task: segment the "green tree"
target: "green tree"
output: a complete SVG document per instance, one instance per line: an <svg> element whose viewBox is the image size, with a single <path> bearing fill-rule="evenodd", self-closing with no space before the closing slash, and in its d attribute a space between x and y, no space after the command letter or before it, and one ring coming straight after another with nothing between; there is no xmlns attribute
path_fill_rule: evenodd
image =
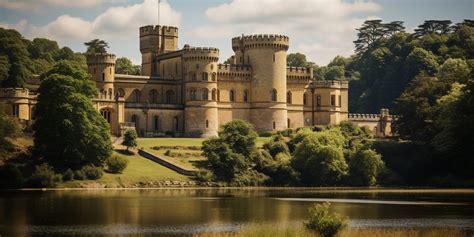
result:
<svg viewBox="0 0 474 237"><path fill-rule="evenodd" d="M351 183L355 185L368 186L372 186L377 184L377 177L380 173L384 167L384 163L382 160L380 155L371 149L362 149L357 152L354 157L350 159L349 165L350 171L350 177Z"/></svg>
<svg viewBox="0 0 474 237"><path fill-rule="evenodd" d="M415 48L408 56L406 60L407 74L411 77L418 75L420 72L425 71L428 75L433 76L437 72L438 68L437 57L431 52L421 48Z"/></svg>
<svg viewBox="0 0 474 237"><path fill-rule="evenodd" d="M135 130L133 129L129 130L127 130L124 135L124 139L122 143L122 145L126 146L128 151L130 147L133 148L137 147L137 145L138 145L136 140L137 138L137 134Z"/></svg>
<svg viewBox="0 0 474 237"><path fill-rule="evenodd" d="M59 47L56 41L48 40L50 39L40 38L34 38L28 46L28 50L32 59L44 59L50 62L53 62L59 51Z"/></svg>
<svg viewBox="0 0 474 237"><path fill-rule="evenodd" d="M235 153L241 154L245 157L249 157L251 153L255 151L256 147L256 139L258 135L253 129L252 125L246 121L242 120L234 120L227 123L222 126L222 130L219 134L220 139L227 144L228 144L230 149Z"/></svg>
<svg viewBox="0 0 474 237"><path fill-rule="evenodd" d="M107 157L106 163L108 171L112 173L122 173L124 169L128 166L128 160L120 156L113 155L108 158Z"/></svg>
<svg viewBox="0 0 474 237"><path fill-rule="evenodd" d="M107 123L104 119L95 109L92 103L92 97L97 93L94 83L88 79L87 73L80 66L75 63L66 61L62 61L49 71L42 75L42 82L38 90L39 94L37 104L35 108L36 119L33 125L35 149L39 154L43 156L51 162L50 164L71 167L78 167L87 164L93 164L97 166L101 166L107 157L111 156L112 148L109 127Z"/></svg>
<svg viewBox="0 0 474 237"><path fill-rule="evenodd" d="M345 71L344 66L330 66L332 67L328 67L328 69L325 75L325 79L328 80L345 80Z"/></svg>
<svg viewBox="0 0 474 237"><path fill-rule="evenodd" d="M4 71L8 68L8 75L3 72L3 76L7 75L7 77L0 81L2 87L24 87L27 79L31 77L31 61L25 44L21 35L17 31L13 30L6 30L0 27L0 56L8 57L8 63L5 63L5 58L3 58L3 62L0 66L1 67L0 71Z"/></svg>
<svg viewBox="0 0 474 237"><path fill-rule="evenodd" d="M417 37L432 33L441 34L446 34L451 32L452 28L451 26L452 22L449 20L426 20L423 24L419 25L417 29L415 29L415 33L414 36L418 36Z"/></svg>
<svg viewBox="0 0 474 237"><path fill-rule="evenodd" d="M301 53L297 52L298 53L291 53L287 55L287 64L288 66L297 67L306 67L308 66L308 62L305 55Z"/></svg>
<svg viewBox="0 0 474 237"><path fill-rule="evenodd" d="M325 237L332 237L337 235L337 233L347 227L347 221L342 217L336 214L330 214L330 202L320 204L316 204L309 208L309 217L308 222L304 223L306 227L310 230L317 232L320 236Z"/></svg>
<svg viewBox="0 0 474 237"><path fill-rule="evenodd" d="M9 62L9 61L8 57L4 55L0 55L0 82L2 82L8 78L9 77L9 73L11 66Z"/></svg>
<svg viewBox="0 0 474 237"><path fill-rule="evenodd" d="M468 65L465 60L459 59L452 59L450 58L445 61L440 67L437 76L441 81L445 82L450 84L456 82L462 83L466 83L468 79L470 73L470 69Z"/></svg>
<svg viewBox="0 0 474 237"><path fill-rule="evenodd" d="M4 111L5 111L5 107L4 103L0 102L0 158L3 158L13 151L14 151L15 148L11 141L11 139L17 137L20 131L20 127L17 121L7 115Z"/></svg>
<svg viewBox="0 0 474 237"><path fill-rule="evenodd" d="M83 44L86 46L87 46L87 53L107 53L107 48L109 48L108 44L106 41L98 39L94 39L92 40Z"/></svg>
<svg viewBox="0 0 474 237"><path fill-rule="evenodd" d="M133 65L133 64L130 59L123 57L116 59L115 73L119 74L138 75L140 75L140 66L138 65Z"/></svg>

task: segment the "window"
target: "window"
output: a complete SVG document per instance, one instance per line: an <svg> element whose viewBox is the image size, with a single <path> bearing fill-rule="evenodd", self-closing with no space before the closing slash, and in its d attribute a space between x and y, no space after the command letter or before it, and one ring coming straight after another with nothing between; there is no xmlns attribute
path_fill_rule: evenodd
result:
<svg viewBox="0 0 474 237"><path fill-rule="evenodd" d="M131 120L131 122L135 124L135 129L138 130L139 126L139 119L137 115L132 115Z"/></svg>
<svg viewBox="0 0 474 237"><path fill-rule="evenodd" d="M177 75L178 71L178 63L175 63L175 72Z"/></svg>
<svg viewBox="0 0 474 237"><path fill-rule="evenodd" d="M233 102L235 99L235 94L234 90L230 90L229 95L229 101Z"/></svg>
<svg viewBox="0 0 474 237"><path fill-rule="evenodd" d="M331 95L331 106L335 106L336 104L336 99L335 95Z"/></svg>
<svg viewBox="0 0 474 237"><path fill-rule="evenodd" d="M152 89L149 93L149 102L152 103L157 103L157 99L158 93L157 91L153 89L153 91Z"/></svg>
<svg viewBox="0 0 474 237"><path fill-rule="evenodd" d="M174 125L175 131L178 131L179 129L179 120L178 116L175 116L174 119Z"/></svg>
<svg viewBox="0 0 474 237"><path fill-rule="evenodd" d="M210 121L206 120L206 128L209 128L209 122Z"/></svg>
<svg viewBox="0 0 474 237"><path fill-rule="evenodd" d="M190 92L190 100L196 100L197 98L197 93L195 89L191 89Z"/></svg>
<svg viewBox="0 0 474 237"><path fill-rule="evenodd" d="M212 101L215 101L216 99L216 89L212 89Z"/></svg>
<svg viewBox="0 0 474 237"><path fill-rule="evenodd" d="M109 68L109 74L112 74L112 68Z"/></svg>
<svg viewBox="0 0 474 237"><path fill-rule="evenodd" d="M207 72L203 72L202 75L202 80L204 81L208 81L208 73Z"/></svg>
<svg viewBox="0 0 474 237"><path fill-rule="evenodd" d="M287 119L287 127L290 128L291 127L290 123L291 125L290 121L291 123L290 119Z"/></svg>
<svg viewBox="0 0 474 237"><path fill-rule="evenodd" d="M321 106L321 96L319 95L317 95L316 100L316 104L318 107Z"/></svg>
<svg viewBox="0 0 474 237"><path fill-rule="evenodd" d="M212 81L216 81L216 73L213 73L212 76Z"/></svg>
<svg viewBox="0 0 474 237"><path fill-rule="evenodd" d="M101 110L100 112L103 117L107 122L108 123L110 124L111 122L111 114L110 110L106 109Z"/></svg>
<svg viewBox="0 0 474 237"><path fill-rule="evenodd" d="M136 103L140 102L141 96L141 94L139 90L137 89L133 91L132 96L133 102L137 102Z"/></svg>
<svg viewBox="0 0 474 237"><path fill-rule="evenodd" d="M288 91L287 94L287 102L288 104L292 104L292 95L291 91Z"/></svg>
<svg viewBox="0 0 474 237"><path fill-rule="evenodd" d="M102 81L105 81L105 73L102 73Z"/></svg>
<svg viewBox="0 0 474 237"><path fill-rule="evenodd" d="M275 62L275 57L276 57L274 53L273 55L273 62Z"/></svg>
<svg viewBox="0 0 474 237"><path fill-rule="evenodd" d="M277 100L277 93L276 89L273 89L271 92L271 101L276 102Z"/></svg>
<svg viewBox="0 0 474 237"><path fill-rule="evenodd" d="M307 97L305 92L303 95L303 104L306 105L307 105Z"/></svg>
<svg viewBox="0 0 474 237"><path fill-rule="evenodd" d="M217 89L217 101L220 101L220 91L221 90Z"/></svg>
<svg viewBox="0 0 474 237"><path fill-rule="evenodd" d="M168 90L166 93L166 103L169 104L175 103L174 102L174 92L172 90Z"/></svg>
<svg viewBox="0 0 474 237"><path fill-rule="evenodd" d="M194 81L196 80L196 73L192 73L191 76L191 80Z"/></svg>
<svg viewBox="0 0 474 237"><path fill-rule="evenodd" d="M123 89L121 88L119 88L116 93L116 96L119 97L124 97L125 95L125 93Z"/></svg>
<svg viewBox="0 0 474 237"><path fill-rule="evenodd" d="M160 126L159 121L159 116L155 115L153 118L154 130L157 131L159 130L159 124Z"/></svg>
<svg viewBox="0 0 474 237"><path fill-rule="evenodd" d="M108 95L109 99L112 99L113 93L113 91L110 87L108 90Z"/></svg>
<svg viewBox="0 0 474 237"><path fill-rule="evenodd" d="M19 117L19 105L17 104L12 104L12 116L15 117Z"/></svg>
<svg viewBox="0 0 474 237"><path fill-rule="evenodd" d="M338 96L339 107L343 106L342 105L341 95Z"/></svg>
<svg viewBox="0 0 474 237"><path fill-rule="evenodd" d="M276 122L274 120L272 124L273 129L276 129Z"/></svg>
<svg viewBox="0 0 474 237"><path fill-rule="evenodd" d="M204 88L202 91L202 100L208 100L209 96L208 97L209 91L207 88Z"/></svg>
<svg viewBox="0 0 474 237"><path fill-rule="evenodd" d="M211 63L210 69L213 70L214 69L214 65L212 64Z"/></svg>
<svg viewBox="0 0 474 237"><path fill-rule="evenodd" d="M248 92L246 89L243 94L243 100L244 102L248 102Z"/></svg>

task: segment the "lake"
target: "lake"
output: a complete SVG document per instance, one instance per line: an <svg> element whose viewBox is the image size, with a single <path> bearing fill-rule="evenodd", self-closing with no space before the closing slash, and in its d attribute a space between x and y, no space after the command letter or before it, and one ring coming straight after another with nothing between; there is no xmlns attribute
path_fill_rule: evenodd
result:
<svg viewBox="0 0 474 237"><path fill-rule="evenodd" d="M463 229L474 231L474 189L442 190L426 189L301 189L243 188L245 189L146 189L136 190L132 189L118 190L59 190L43 191L37 190L15 191L0 191L0 236L56 236L60 235L79 236L110 236L125 235L148 236L188 236L200 232L223 232L236 231L248 225L259 224L268 224L277 227L299 225L306 220L308 207L315 203L327 201L332 203L332 210L350 219L349 228L429 228L434 227Z"/></svg>

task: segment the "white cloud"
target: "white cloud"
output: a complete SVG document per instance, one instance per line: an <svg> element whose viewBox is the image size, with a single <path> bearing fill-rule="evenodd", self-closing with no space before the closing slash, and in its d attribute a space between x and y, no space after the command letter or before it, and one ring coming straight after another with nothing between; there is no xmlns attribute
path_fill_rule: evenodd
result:
<svg viewBox="0 0 474 237"><path fill-rule="evenodd" d="M101 4L119 2L123 2L127 0L0 0L0 8L3 8L20 11L35 11L46 8L51 7L56 7L77 8L90 8L95 7Z"/></svg>
<svg viewBox="0 0 474 237"><path fill-rule="evenodd" d="M73 39L84 40L94 38L102 38L105 40L112 40L115 38L124 38L137 37L139 27L146 25L157 23L157 4L155 0L145 0L143 3L126 6L112 7L107 10L98 16L93 21L88 21L78 17L74 17L67 15L60 16L48 24L43 26L31 26L29 34L33 36L49 37L60 41L63 39ZM170 5L166 2L161 2L160 19L160 23L166 25L173 25L178 26L181 19L181 14L172 9Z"/></svg>
<svg viewBox="0 0 474 237"><path fill-rule="evenodd" d="M207 9L206 16L212 21L212 25L199 27L192 32L194 36L202 38L218 37L224 39L243 34L270 33L284 34L290 36L290 51L305 53L309 59L321 65L327 64L335 55L349 56L354 51L352 42L356 36L356 28L360 27L366 17L382 10L381 6L371 1L357 0L350 2L339 0L294 0L290 1L282 0L233 0L232 2L223 4Z"/></svg>

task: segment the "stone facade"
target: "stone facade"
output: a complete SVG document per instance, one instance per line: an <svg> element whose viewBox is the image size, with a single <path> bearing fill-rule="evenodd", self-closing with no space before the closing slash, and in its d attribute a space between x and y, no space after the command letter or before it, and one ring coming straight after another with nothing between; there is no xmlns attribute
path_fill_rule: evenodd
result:
<svg viewBox="0 0 474 237"><path fill-rule="evenodd" d="M286 60L290 43L288 36L278 35L257 35L234 37L231 42L234 53L232 64L219 64L219 50L215 48L206 48L185 46L178 50L178 31L177 27L161 26L144 26L139 29L140 49L142 56L142 76L115 74L115 56L111 54L92 54L87 56L88 70L100 93L94 101L96 107L110 124L112 134L119 135L128 127L135 127L141 136L180 136L203 137L216 136L220 125L236 119L242 119L251 122L256 130L263 132L274 131L320 124L336 124L349 119L348 108L348 83L344 81L313 81L312 68L288 67ZM37 95L25 89L4 89L0 94L0 100L5 100L13 106L9 113L25 120L32 120L31 112Z"/></svg>

